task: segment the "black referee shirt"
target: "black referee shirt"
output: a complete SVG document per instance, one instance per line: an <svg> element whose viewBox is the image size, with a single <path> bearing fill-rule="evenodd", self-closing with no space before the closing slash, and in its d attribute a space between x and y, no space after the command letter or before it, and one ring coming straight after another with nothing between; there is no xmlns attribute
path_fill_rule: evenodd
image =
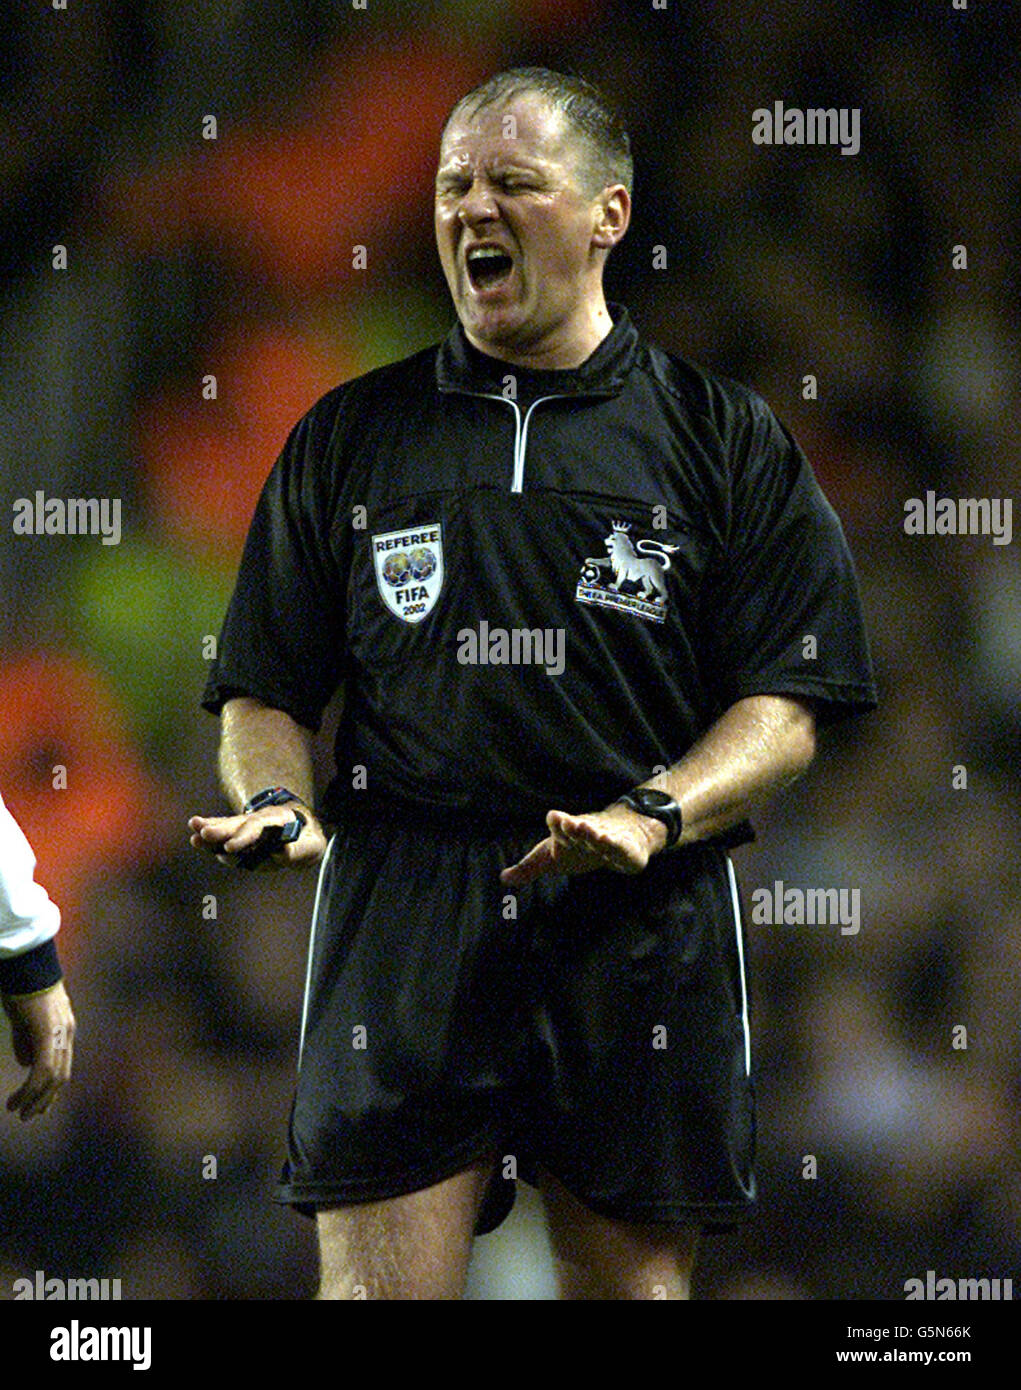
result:
<svg viewBox="0 0 1021 1390"><path fill-rule="evenodd" d="M337 820L353 797L484 813L490 821L533 822L552 806L575 812L597 809L679 757L731 703L770 692L812 698L821 723L876 705L856 577L841 527L797 444L758 395L644 342L621 307L611 305L615 327L583 365L573 370L533 372L475 351L457 324L442 344L343 384L324 396L295 427L265 485L254 517L203 704L214 713L233 695L253 696L314 730L340 681L346 692L324 815Z"/></svg>

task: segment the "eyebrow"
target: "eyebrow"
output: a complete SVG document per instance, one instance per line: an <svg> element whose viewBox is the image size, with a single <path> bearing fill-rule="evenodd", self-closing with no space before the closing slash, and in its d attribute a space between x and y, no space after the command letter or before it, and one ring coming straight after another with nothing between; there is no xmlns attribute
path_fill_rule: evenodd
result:
<svg viewBox="0 0 1021 1390"><path fill-rule="evenodd" d="M512 174L536 177L545 177L548 173L548 163L544 161L536 164L522 163L517 157L504 164L499 158L485 171L492 177L505 177ZM437 169L436 180L440 181L467 177L467 171L462 165L448 164Z"/></svg>

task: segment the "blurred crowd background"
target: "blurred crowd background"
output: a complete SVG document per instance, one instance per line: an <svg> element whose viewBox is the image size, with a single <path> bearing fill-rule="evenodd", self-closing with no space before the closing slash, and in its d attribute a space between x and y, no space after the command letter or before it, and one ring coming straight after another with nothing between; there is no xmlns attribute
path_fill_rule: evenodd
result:
<svg viewBox="0 0 1021 1390"><path fill-rule="evenodd" d="M609 267L609 291L661 345L757 387L803 444L844 523L860 574L882 697L878 714L830 734L814 769L758 820L759 841L734 855L744 895L774 882L861 890L862 928L748 925L763 1213L750 1227L706 1239L695 1292L704 1298L901 1298L908 1277L1021 1276L1018 789L1021 586L1017 541L903 534L908 497L1013 497L1021 479L1019 320L1021 245L1021 5L1012 0L955 11L950 0L673 1L665 8L606 0L260 1L72 0L64 12L24 0L7 10L0 56L0 475L5 509L21 496L121 498L123 539L15 535L5 521L0 549L0 790L37 850L40 878L64 911L60 945L80 1025L76 1080L45 1122L0 1124L0 1299L25 1274L120 1277L124 1298L304 1297L316 1284L313 1225L272 1202L294 1073L312 882L228 874L187 847L186 817L221 807L214 769L218 725L197 706L255 497L292 422L330 385L440 338L453 318L432 245L431 186L439 129L456 97L495 68L528 61L571 68L597 80L618 100L632 132L638 171L633 228ZM476 1248L473 1297L549 1297L551 1274L534 1195L522 1186L513 1218ZM861 152L753 145L752 111L774 103L861 108ZM21 1075L3 1042L0 1073L5 1095ZM818 377L818 400L803 399L804 375ZM953 246L967 247L967 270L952 269ZM56 244L67 247L67 270L51 268Z"/></svg>

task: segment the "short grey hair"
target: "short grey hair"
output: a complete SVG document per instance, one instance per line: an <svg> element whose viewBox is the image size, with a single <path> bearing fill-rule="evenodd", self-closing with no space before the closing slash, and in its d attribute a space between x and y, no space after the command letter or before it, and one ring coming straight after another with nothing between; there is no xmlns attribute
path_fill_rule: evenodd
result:
<svg viewBox="0 0 1021 1390"><path fill-rule="evenodd" d="M489 106L506 104L519 95L534 93L541 95L554 110L560 111L572 128L586 141L591 157L589 162L600 189L611 183L622 183L630 193L633 182L633 163L629 136L620 116L604 95L594 84L579 76L566 74L542 67L518 67L498 72L460 99L450 113L444 125L444 134L452 119L462 115L470 116Z"/></svg>

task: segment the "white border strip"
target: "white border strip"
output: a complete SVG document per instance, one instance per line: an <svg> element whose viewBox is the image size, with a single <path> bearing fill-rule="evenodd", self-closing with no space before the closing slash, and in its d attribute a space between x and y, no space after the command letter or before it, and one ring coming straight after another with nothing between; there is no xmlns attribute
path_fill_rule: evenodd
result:
<svg viewBox="0 0 1021 1390"><path fill-rule="evenodd" d="M741 988L742 1022L744 1036L746 1075L750 1075L750 1036L741 923L741 916L736 877L731 859L728 855L726 860L733 908Z"/></svg>
<svg viewBox="0 0 1021 1390"><path fill-rule="evenodd" d="M311 976L318 918L324 873L333 848L336 837L336 832L330 839L322 860L319 873L309 939L305 985L304 989L297 1069L300 1074L305 1037L310 995Z"/></svg>

